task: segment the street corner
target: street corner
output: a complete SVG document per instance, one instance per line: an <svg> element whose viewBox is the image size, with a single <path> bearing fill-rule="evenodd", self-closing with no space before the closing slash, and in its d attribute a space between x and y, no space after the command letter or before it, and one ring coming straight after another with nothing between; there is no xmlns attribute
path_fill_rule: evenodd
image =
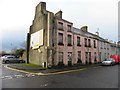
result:
<svg viewBox="0 0 120 90"><path fill-rule="evenodd" d="M23 70L16 68L10 67L12 66L5 65L4 67L7 69L14 71L20 72L26 74L30 74L39 75L43 75L45 74L38 72L40 73L36 73L31 71Z"/></svg>
<svg viewBox="0 0 120 90"><path fill-rule="evenodd" d="M94 68L98 68L102 66L93 66L91 67L86 67L75 69L64 70L58 71L54 71L43 74L45 75L55 75L62 74L75 72L82 71Z"/></svg>
<svg viewBox="0 0 120 90"><path fill-rule="evenodd" d="M101 67L102 66L96 65L94 65L90 67L90 65L88 68L88 66L80 68L74 69L69 69L65 70L67 69L55 70L51 69L47 69L43 71L39 70L36 72L35 72L32 70L20 69L16 67L12 67L11 65L5 65L4 67L7 69L19 72L27 74L32 74L40 76L44 76L53 75L63 74L68 73L81 71L89 69Z"/></svg>

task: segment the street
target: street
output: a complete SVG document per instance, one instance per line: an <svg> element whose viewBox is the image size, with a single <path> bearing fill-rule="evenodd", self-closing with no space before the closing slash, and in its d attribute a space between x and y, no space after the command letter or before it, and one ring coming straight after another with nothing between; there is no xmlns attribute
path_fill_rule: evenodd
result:
<svg viewBox="0 0 120 90"><path fill-rule="evenodd" d="M88 69L80 71L66 73L54 75L40 76L27 74L14 71L6 69L3 64L2 67L2 88L118 88L118 71L119 65L111 66L101 66Z"/></svg>

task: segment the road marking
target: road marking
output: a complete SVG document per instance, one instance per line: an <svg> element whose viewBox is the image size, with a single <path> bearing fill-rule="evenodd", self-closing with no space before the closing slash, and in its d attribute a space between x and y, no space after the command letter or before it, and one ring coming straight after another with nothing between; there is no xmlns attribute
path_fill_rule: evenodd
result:
<svg viewBox="0 0 120 90"><path fill-rule="evenodd" d="M2 79L12 79L14 77L10 76L2 76Z"/></svg>
<svg viewBox="0 0 120 90"><path fill-rule="evenodd" d="M24 73L26 74L30 74L41 75L45 75L42 73L37 73L29 72L22 70L17 69L9 67L6 65L4 67L11 70Z"/></svg>
<svg viewBox="0 0 120 90"><path fill-rule="evenodd" d="M88 69L101 67L102 66L97 66L95 67L91 67L78 69L72 70L62 71L58 72L48 73L44 74L44 76L47 75L54 75L67 73L80 71L87 70Z"/></svg>
<svg viewBox="0 0 120 90"><path fill-rule="evenodd" d="M54 75L67 73L80 71L89 69L94 68L97 68L102 66L96 66L94 67L94 66L86 68L78 69L73 70L69 70L57 72L48 73L44 73L38 72L40 73L29 72L22 70L17 69L9 67L7 65L5 66L4 67L11 70L20 72L32 75L35 76L33 75L43 76Z"/></svg>
<svg viewBox="0 0 120 90"><path fill-rule="evenodd" d="M70 70L57 72L49 73L44 74L47 75L54 75L67 73L71 72L75 72L85 70L89 68L82 68L82 69Z"/></svg>
<svg viewBox="0 0 120 90"><path fill-rule="evenodd" d="M46 75L44 73L38 72L40 73L35 73L38 75Z"/></svg>
<svg viewBox="0 0 120 90"><path fill-rule="evenodd" d="M9 79L18 78L31 77L36 76L32 74L24 74L26 75L18 74L20 75L16 74L18 75L13 75L5 76L1 76L0 78L4 80Z"/></svg>
<svg viewBox="0 0 120 90"><path fill-rule="evenodd" d="M40 85L41 87L45 87L49 85L47 84L43 84L45 85Z"/></svg>
<svg viewBox="0 0 120 90"><path fill-rule="evenodd" d="M16 78L21 78L25 76L22 75L15 75Z"/></svg>
<svg viewBox="0 0 120 90"><path fill-rule="evenodd" d="M26 74L27 77L32 77L36 75L33 74Z"/></svg>

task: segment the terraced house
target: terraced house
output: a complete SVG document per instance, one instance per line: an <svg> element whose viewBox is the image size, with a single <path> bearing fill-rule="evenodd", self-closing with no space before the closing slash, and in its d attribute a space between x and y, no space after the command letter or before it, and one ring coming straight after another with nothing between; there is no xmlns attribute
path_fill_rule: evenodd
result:
<svg viewBox="0 0 120 90"><path fill-rule="evenodd" d="M40 65L46 68L49 67L53 66L62 65L71 66L77 64L81 65L82 64L87 64L96 63L100 61L100 55L103 55L101 54L99 55L102 51L99 50L100 42L100 38L98 34L99 33L93 34L89 32L88 31L88 27L86 26L84 26L80 28L79 29L74 27L72 22L66 20L62 18L62 11L58 11L58 12L54 14L54 13L47 10L46 9L46 3L44 2L40 2L36 7L35 16L32 25L30 26L30 30L28 34L27 43L28 41L27 56L27 60L31 63Z"/></svg>

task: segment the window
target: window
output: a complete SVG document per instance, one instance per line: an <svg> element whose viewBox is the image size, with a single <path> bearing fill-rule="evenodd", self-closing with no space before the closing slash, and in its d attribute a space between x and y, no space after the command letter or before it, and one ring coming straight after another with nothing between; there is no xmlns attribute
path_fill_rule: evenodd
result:
<svg viewBox="0 0 120 90"><path fill-rule="evenodd" d="M71 25L67 25L68 32L69 31L71 31Z"/></svg>
<svg viewBox="0 0 120 90"><path fill-rule="evenodd" d="M103 49L102 42L101 43L101 49Z"/></svg>
<svg viewBox="0 0 120 90"><path fill-rule="evenodd" d="M106 49L106 43L104 41L104 49Z"/></svg>
<svg viewBox="0 0 120 90"><path fill-rule="evenodd" d="M72 61L72 52L68 52L68 61Z"/></svg>
<svg viewBox="0 0 120 90"><path fill-rule="evenodd" d="M88 64L88 52L85 52L85 54L86 64Z"/></svg>
<svg viewBox="0 0 120 90"><path fill-rule="evenodd" d="M91 61L91 52L89 52L89 64L93 63Z"/></svg>
<svg viewBox="0 0 120 90"><path fill-rule="evenodd" d="M94 51L94 61L96 64L97 60L96 51L95 53Z"/></svg>
<svg viewBox="0 0 120 90"><path fill-rule="evenodd" d="M88 39L88 47L91 47L91 41L92 40Z"/></svg>
<svg viewBox="0 0 120 90"><path fill-rule="evenodd" d="M77 46L80 46L80 37L77 37Z"/></svg>
<svg viewBox="0 0 120 90"><path fill-rule="evenodd" d="M106 54L105 52L104 57L106 60Z"/></svg>
<svg viewBox="0 0 120 90"><path fill-rule="evenodd" d="M96 48L96 41L94 39L94 48Z"/></svg>
<svg viewBox="0 0 120 90"><path fill-rule="evenodd" d="M68 66L71 66L72 64L72 52L68 52Z"/></svg>
<svg viewBox="0 0 120 90"><path fill-rule="evenodd" d="M58 24L58 29L63 30L63 24L64 23L60 22Z"/></svg>
<svg viewBox="0 0 120 90"><path fill-rule="evenodd" d="M59 62L63 62L63 52L59 52Z"/></svg>
<svg viewBox="0 0 120 90"><path fill-rule="evenodd" d="M87 39L85 37L84 41L85 39L85 47L87 47Z"/></svg>
<svg viewBox="0 0 120 90"><path fill-rule="evenodd" d="M68 46L72 46L71 41L71 35L68 35Z"/></svg>
<svg viewBox="0 0 120 90"><path fill-rule="evenodd" d="M78 51L78 60L81 60L81 51Z"/></svg>
<svg viewBox="0 0 120 90"><path fill-rule="evenodd" d="M64 45L63 42L63 33L58 33L58 45Z"/></svg>
<svg viewBox="0 0 120 90"><path fill-rule="evenodd" d="M108 54L108 59L109 57L109 52Z"/></svg>

